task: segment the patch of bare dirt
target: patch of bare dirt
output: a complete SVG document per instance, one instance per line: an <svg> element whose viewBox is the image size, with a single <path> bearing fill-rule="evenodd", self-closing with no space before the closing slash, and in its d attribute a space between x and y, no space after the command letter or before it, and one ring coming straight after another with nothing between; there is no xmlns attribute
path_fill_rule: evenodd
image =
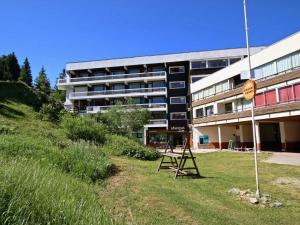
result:
<svg viewBox="0 0 300 225"><path fill-rule="evenodd" d="M300 178L285 177L281 177L277 179L273 182L273 184L283 186L288 186L296 188L300 188Z"/></svg>

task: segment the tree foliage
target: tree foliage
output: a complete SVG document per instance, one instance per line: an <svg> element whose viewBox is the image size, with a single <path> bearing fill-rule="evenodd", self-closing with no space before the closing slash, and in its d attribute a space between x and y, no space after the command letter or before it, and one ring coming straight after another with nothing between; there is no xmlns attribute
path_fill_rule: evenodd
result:
<svg viewBox="0 0 300 225"><path fill-rule="evenodd" d="M45 70L44 67L42 67L40 72L35 81L35 89L47 95L49 95L51 91L51 89L50 82L48 78Z"/></svg>
<svg viewBox="0 0 300 225"><path fill-rule="evenodd" d="M16 56L14 52L7 55L2 55L4 56L0 57L0 80L6 80L13 81L17 81L20 75L20 67Z"/></svg>
<svg viewBox="0 0 300 225"><path fill-rule="evenodd" d="M28 58L26 57L23 64L21 68L19 80L25 83L29 86L32 87L32 76L30 64Z"/></svg>
<svg viewBox="0 0 300 225"><path fill-rule="evenodd" d="M60 90L58 89L57 85L58 79L65 79L66 77L66 73L65 69L63 69L56 80L56 82L54 88L51 93L51 97L55 99L60 102L64 102L66 97L66 91Z"/></svg>
<svg viewBox="0 0 300 225"><path fill-rule="evenodd" d="M106 112L97 114L97 120L102 122L106 124L107 128L111 133L126 136L130 136L134 133L139 132L149 120L151 116L149 111L135 104L133 104L132 99L127 99L127 106L125 107L121 105L121 102L119 102L113 107Z"/></svg>

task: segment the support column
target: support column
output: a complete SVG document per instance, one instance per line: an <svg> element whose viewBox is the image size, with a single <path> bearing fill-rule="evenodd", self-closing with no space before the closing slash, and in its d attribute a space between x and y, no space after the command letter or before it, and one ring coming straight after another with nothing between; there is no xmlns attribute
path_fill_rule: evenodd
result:
<svg viewBox="0 0 300 225"><path fill-rule="evenodd" d="M222 150L222 139L221 130L221 126L219 126L217 127L218 131L218 135L219 149Z"/></svg>
<svg viewBox="0 0 300 225"><path fill-rule="evenodd" d="M255 125L256 133L256 137L257 147L257 151L260 152L261 150L261 144L260 133L259 124L258 121Z"/></svg>
<svg viewBox="0 0 300 225"><path fill-rule="evenodd" d="M144 136L143 138L144 140L143 139L144 143L145 147L147 144L147 132L148 128L144 127Z"/></svg>
<svg viewBox="0 0 300 225"><path fill-rule="evenodd" d="M287 150L286 139L285 124L285 122L281 122L279 123L280 127L280 131L281 145L281 149L282 151L286 151Z"/></svg>
<svg viewBox="0 0 300 225"><path fill-rule="evenodd" d="M239 129L240 141L241 146L239 147L244 147L244 141L245 143L244 134L244 126L243 125L239 125Z"/></svg>

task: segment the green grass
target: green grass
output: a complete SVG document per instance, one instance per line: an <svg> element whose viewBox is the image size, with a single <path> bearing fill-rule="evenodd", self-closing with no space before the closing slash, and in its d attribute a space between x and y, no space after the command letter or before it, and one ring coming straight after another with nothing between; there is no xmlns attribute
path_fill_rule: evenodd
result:
<svg viewBox="0 0 300 225"><path fill-rule="evenodd" d="M0 207L0 224L93 224L114 224L111 220L109 215L105 212L96 194L97 187L109 174L113 164L98 146L82 142L73 142L67 138L65 132L59 125L39 120L37 116L35 100L35 93L25 85L21 83L0 82Z"/></svg>
<svg viewBox="0 0 300 225"><path fill-rule="evenodd" d="M106 208L121 221L125 221L128 224L228 224L263 224L272 224L293 225L300 222L300 190L289 186L277 186L272 183L279 177L296 177L300 180L300 167L270 164L261 161L268 156L261 153L259 162L261 189L263 193L268 193L274 198L284 203L284 208L264 208L244 202L226 192L232 187L255 190L254 164L252 154L224 153L197 154L197 161L203 179L180 178L175 181L173 173L165 172L156 172L159 161L151 162L144 162L122 158L114 158L114 163L119 165L120 174L109 179L106 187L99 192Z"/></svg>
<svg viewBox="0 0 300 225"><path fill-rule="evenodd" d="M0 173L0 224L51 224L55 225L60 224L80 225L89 224L113 224L103 209L95 195L93 186L66 175L57 170L48 167L32 160L16 160L18 161L1 162Z"/></svg>

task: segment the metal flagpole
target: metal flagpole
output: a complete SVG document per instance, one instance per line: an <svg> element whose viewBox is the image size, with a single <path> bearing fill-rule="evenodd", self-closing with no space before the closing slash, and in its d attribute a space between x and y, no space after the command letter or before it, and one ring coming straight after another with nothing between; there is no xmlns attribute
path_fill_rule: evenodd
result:
<svg viewBox="0 0 300 225"><path fill-rule="evenodd" d="M256 130L255 124L254 109L254 97L252 100L251 113L252 121L253 139L254 147L253 145L254 156L255 166L256 184L256 196L259 197L260 197L259 183L258 170L257 153L257 149ZM244 13L245 25L246 41L248 57L249 74L249 78L251 81L251 67L250 50L249 43L248 24L247 11L246 4L246 0L244 0Z"/></svg>

